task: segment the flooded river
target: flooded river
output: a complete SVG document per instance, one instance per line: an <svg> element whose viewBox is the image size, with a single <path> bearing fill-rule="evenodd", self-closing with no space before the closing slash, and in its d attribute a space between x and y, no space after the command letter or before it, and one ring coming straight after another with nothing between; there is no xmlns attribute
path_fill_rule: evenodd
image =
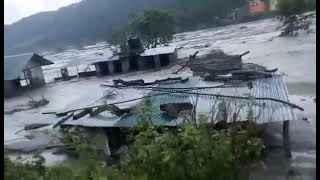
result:
<svg viewBox="0 0 320 180"><path fill-rule="evenodd" d="M315 171L315 162L316 156L315 152L316 112L315 98L316 92L316 28L314 23L308 33L304 32L297 37L278 37L280 32L276 30L279 23L272 19L267 19L254 22L190 32L176 34L174 40L171 44L177 45L179 49L178 54L178 58L185 58L197 51L202 55L209 53L212 49L221 49L227 53L234 54L241 54L249 50L251 52L243 57L243 61L254 63L265 66L270 69L277 68L285 75L284 79L288 88L290 101L303 107L306 110L302 112L297 112L299 119L307 119L307 121L299 121L291 123L290 131L294 158L289 163L284 160L286 165L280 166L278 161L277 152L272 153L266 166L278 165L280 169L289 168L293 168L303 172L308 172L303 176L312 178ZM44 121L41 116L41 112L71 107L76 103L81 106L89 105L101 97L103 93L103 89L98 86L104 81L109 81L114 78L120 78L117 76L100 78L92 77L92 78L49 84L45 87L30 93L30 95L36 98L43 95L51 101L47 106L37 109L15 113L11 115L4 115L4 134L5 142L23 136L25 132L17 135L15 132L23 128L24 125L31 121ZM47 58L54 61L55 65L45 68L45 76L47 82L51 82L59 70L55 70L58 66L62 66L85 55L97 53L104 53L107 57L111 52L107 44L101 43L75 51L75 49L60 53L48 55ZM156 72L138 72L120 76L123 78L137 79L142 77L149 80L165 77L179 67L175 66L170 68ZM5 110L11 109L28 101L28 97L21 97L23 96L4 100L4 106ZM274 136L275 142L279 139L277 134L281 133L281 127L278 125L274 125L271 131ZM49 165L57 162L50 152L45 154ZM187 77L191 75L191 71L185 70L181 74ZM80 97L86 96L85 102ZM65 158L58 157L59 162ZM261 171L260 175L264 173L269 171ZM276 172L271 168L270 173ZM45 142L39 146L46 144Z"/></svg>

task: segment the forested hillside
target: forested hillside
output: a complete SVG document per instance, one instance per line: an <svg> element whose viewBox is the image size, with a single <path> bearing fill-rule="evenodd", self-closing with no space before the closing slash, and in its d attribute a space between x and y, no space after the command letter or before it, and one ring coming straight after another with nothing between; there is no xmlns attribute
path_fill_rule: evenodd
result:
<svg viewBox="0 0 320 180"><path fill-rule="evenodd" d="M141 12L146 9L151 9L155 8L164 9L172 9L176 11L177 31L187 30L198 27L196 25L212 25L221 23L220 19L228 14L232 8L241 6L245 0L134 0L84 0L80 2L60 9L56 11L47 12L43 12L24 18L13 24L4 26L5 50L5 54L9 54L28 51L40 51L46 49L60 49L70 45L82 45L88 43L92 43L104 40L111 31L116 27L127 24L134 15Z"/></svg>

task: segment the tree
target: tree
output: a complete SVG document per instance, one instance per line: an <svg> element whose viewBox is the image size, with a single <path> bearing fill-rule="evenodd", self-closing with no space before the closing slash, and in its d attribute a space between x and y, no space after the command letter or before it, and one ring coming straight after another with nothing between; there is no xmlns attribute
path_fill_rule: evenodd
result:
<svg viewBox="0 0 320 180"><path fill-rule="evenodd" d="M279 0L277 4L278 13L279 13L278 19L282 22L282 25L277 28L282 30L282 32L279 36L294 36L298 35L298 32L302 30L308 30L312 22L311 23L311 18L312 18L314 14L300 14L307 10L307 4L305 1L299 0Z"/></svg>
<svg viewBox="0 0 320 180"><path fill-rule="evenodd" d="M121 28L117 28L113 30L111 34L108 38L107 41L112 45L120 49L121 52L124 53L128 52L128 48L127 39L129 32L128 34L128 29L127 27L123 27Z"/></svg>
<svg viewBox="0 0 320 180"><path fill-rule="evenodd" d="M153 48L157 47L157 45L162 44L168 44L172 39L175 32L175 16L173 12L169 10L146 10L142 15L138 15L134 17L131 23L132 32L138 35L139 35L143 42L145 47L148 48L152 47Z"/></svg>

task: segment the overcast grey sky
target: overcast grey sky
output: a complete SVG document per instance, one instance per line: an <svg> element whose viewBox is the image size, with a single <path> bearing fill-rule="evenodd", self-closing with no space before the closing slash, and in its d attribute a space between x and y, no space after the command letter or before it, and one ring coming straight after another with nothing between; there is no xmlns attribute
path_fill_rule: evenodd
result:
<svg viewBox="0 0 320 180"><path fill-rule="evenodd" d="M82 0L4 0L4 24L10 24L19 20L24 17L43 11L50 11L60 9L58 8L63 7L73 3L81 1Z"/></svg>

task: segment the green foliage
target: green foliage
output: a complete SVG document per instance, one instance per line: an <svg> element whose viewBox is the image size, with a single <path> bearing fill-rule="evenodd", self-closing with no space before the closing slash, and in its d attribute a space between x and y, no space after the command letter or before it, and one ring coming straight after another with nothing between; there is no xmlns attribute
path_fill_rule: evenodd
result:
<svg viewBox="0 0 320 180"><path fill-rule="evenodd" d="M277 28L282 30L280 36L297 36L300 31L307 31L312 23L311 18L313 17L309 15L292 15L288 16L281 16L277 18L282 22L282 25Z"/></svg>
<svg viewBox="0 0 320 180"><path fill-rule="evenodd" d="M150 126L148 125L153 125L152 122L152 111L150 111L152 106L152 101L148 98L144 100L138 110L138 127L140 130L144 130L148 128Z"/></svg>
<svg viewBox="0 0 320 180"><path fill-rule="evenodd" d="M305 5L306 5L304 1L302 0L278 0L277 3L277 9L280 14L280 15L287 16L298 14L301 14L305 9Z"/></svg>
<svg viewBox="0 0 320 180"><path fill-rule="evenodd" d="M26 164L14 163L5 155L5 179L41 179L56 180L60 179L77 180L123 179L144 180L150 179L154 180L161 179L175 180L192 179L201 179L205 180L214 178L219 180L244 179L248 179L248 172L246 168L249 163L259 158L264 146L261 139L251 136L247 130L236 125L228 129L218 131L209 126L207 116L201 115L200 125L196 127L186 123L175 129L171 129L164 127L155 127L150 123L151 115L150 107L153 103L147 98L139 110L139 126L136 133L133 136L133 141L129 146L129 151L121 155L119 163L111 165L99 158L97 152L93 149L98 149L103 141L100 136L91 140L95 142L95 148L91 148L84 137L84 132L78 128L74 128L62 130L62 141L70 147L76 150L79 155L79 159L72 165L64 164L52 167L47 167L43 166L43 160L40 156L36 156L37 161L32 164Z"/></svg>
<svg viewBox="0 0 320 180"><path fill-rule="evenodd" d="M109 43L113 45L117 45L126 43L127 42L127 38L128 34L125 28L117 28L112 31L111 35L108 40Z"/></svg>
<svg viewBox="0 0 320 180"><path fill-rule="evenodd" d="M173 12L172 11L164 10L146 10L142 15L138 15L134 17L131 23L131 27L133 32L139 35L142 39L146 48L155 47L160 44L165 44L169 43L172 39L175 32L175 16Z"/></svg>
<svg viewBox="0 0 320 180"><path fill-rule="evenodd" d="M316 10L316 0L306 0L306 10L307 10L311 11Z"/></svg>
<svg viewBox="0 0 320 180"><path fill-rule="evenodd" d="M111 45L119 47L121 52L124 53L128 53L129 49L128 47L127 40L129 34L128 33L128 28L126 27L121 27L123 28L118 28L113 30L107 40Z"/></svg>
<svg viewBox="0 0 320 180"><path fill-rule="evenodd" d="M245 135L233 141L232 137L228 131L217 131L204 124L200 125L198 129L189 124L184 124L176 131L171 131L166 129L162 129L160 134L158 129L151 127L141 132L135 137L135 141L131 147L129 153L122 158L121 167L125 173L130 174L136 177L145 177L145 179L211 179L212 176L218 179L239 179L238 175L244 170L242 167L259 157L261 151L264 147L260 139L250 137L246 131L240 128L234 132ZM232 142L238 142L237 146L232 146Z"/></svg>
<svg viewBox="0 0 320 180"><path fill-rule="evenodd" d="M308 30L312 22L311 19L314 15L306 15L300 14L312 8L312 1L308 1L308 2L300 0L279 0L277 4L278 14L279 12L279 15L278 19L283 24L277 28L282 30L282 32L279 36L297 36L299 32L300 31L304 30L304 31Z"/></svg>

